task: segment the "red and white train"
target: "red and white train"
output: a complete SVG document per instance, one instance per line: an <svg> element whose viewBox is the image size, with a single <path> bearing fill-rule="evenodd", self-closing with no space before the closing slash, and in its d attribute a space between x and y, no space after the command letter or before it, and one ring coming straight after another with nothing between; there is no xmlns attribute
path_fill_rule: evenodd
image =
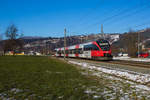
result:
<svg viewBox="0 0 150 100"><path fill-rule="evenodd" d="M66 55L66 57L83 58L91 59L100 60L112 60L111 49L109 42L106 40L101 40L103 39L95 41L94 41L86 43L75 45L66 47L65 53ZM64 47L60 48L56 48L55 50L56 52L55 56L59 57L63 57L64 55Z"/></svg>

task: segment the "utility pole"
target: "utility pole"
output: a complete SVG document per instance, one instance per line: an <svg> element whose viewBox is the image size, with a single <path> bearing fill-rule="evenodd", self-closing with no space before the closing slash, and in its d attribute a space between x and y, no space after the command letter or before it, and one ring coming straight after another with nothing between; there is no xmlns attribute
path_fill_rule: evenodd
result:
<svg viewBox="0 0 150 100"><path fill-rule="evenodd" d="M101 33L104 40L105 38L103 30L103 24L101 24Z"/></svg>
<svg viewBox="0 0 150 100"><path fill-rule="evenodd" d="M139 59L140 47L140 43L139 45L140 41L140 32L138 32L138 57Z"/></svg>
<svg viewBox="0 0 150 100"><path fill-rule="evenodd" d="M64 61L66 58L66 27L64 30Z"/></svg>
<svg viewBox="0 0 150 100"><path fill-rule="evenodd" d="M140 33L144 32L146 30L142 30L138 32L138 57L139 59L140 47Z"/></svg>

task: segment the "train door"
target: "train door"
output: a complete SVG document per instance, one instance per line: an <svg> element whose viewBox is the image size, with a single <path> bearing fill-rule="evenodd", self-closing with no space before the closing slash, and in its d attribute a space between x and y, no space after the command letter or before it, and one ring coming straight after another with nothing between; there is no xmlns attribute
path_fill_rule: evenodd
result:
<svg viewBox="0 0 150 100"><path fill-rule="evenodd" d="M88 51L83 51L84 57L85 58L91 58L91 51L90 50Z"/></svg>
<svg viewBox="0 0 150 100"><path fill-rule="evenodd" d="M90 45L92 44L86 44L88 45L84 45L84 49L83 54L84 54L84 58L91 58L91 46Z"/></svg>

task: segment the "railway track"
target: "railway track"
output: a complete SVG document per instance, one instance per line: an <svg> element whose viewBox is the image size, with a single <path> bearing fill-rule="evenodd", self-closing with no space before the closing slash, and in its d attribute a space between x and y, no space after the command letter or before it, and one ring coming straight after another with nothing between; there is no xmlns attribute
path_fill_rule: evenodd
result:
<svg viewBox="0 0 150 100"><path fill-rule="evenodd" d="M148 62L142 62L132 61L128 61L118 60L114 60L112 61L108 61L108 63L115 64L123 65L132 66L139 67L150 68L150 63Z"/></svg>
<svg viewBox="0 0 150 100"><path fill-rule="evenodd" d="M121 65L132 66L137 67L150 68L150 62L145 62L131 61L118 60L108 61L101 61L89 60L85 59L87 60L83 59L77 59L75 60L86 61L92 63L99 63L112 64ZM69 59L70 59L70 58L69 57ZM71 57L71 59L72 59L72 58Z"/></svg>

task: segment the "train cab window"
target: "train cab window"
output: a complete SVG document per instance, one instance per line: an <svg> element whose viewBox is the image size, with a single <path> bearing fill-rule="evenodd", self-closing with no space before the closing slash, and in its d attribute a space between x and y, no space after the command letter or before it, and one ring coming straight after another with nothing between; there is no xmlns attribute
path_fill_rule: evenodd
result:
<svg viewBox="0 0 150 100"><path fill-rule="evenodd" d="M110 46L106 45L107 46L101 46L101 49L104 51L109 51L110 50Z"/></svg>
<svg viewBox="0 0 150 100"><path fill-rule="evenodd" d="M98 40L97 43L103 51L109 51L110 49L110 45L108 41L106 40Z"/></svg>

